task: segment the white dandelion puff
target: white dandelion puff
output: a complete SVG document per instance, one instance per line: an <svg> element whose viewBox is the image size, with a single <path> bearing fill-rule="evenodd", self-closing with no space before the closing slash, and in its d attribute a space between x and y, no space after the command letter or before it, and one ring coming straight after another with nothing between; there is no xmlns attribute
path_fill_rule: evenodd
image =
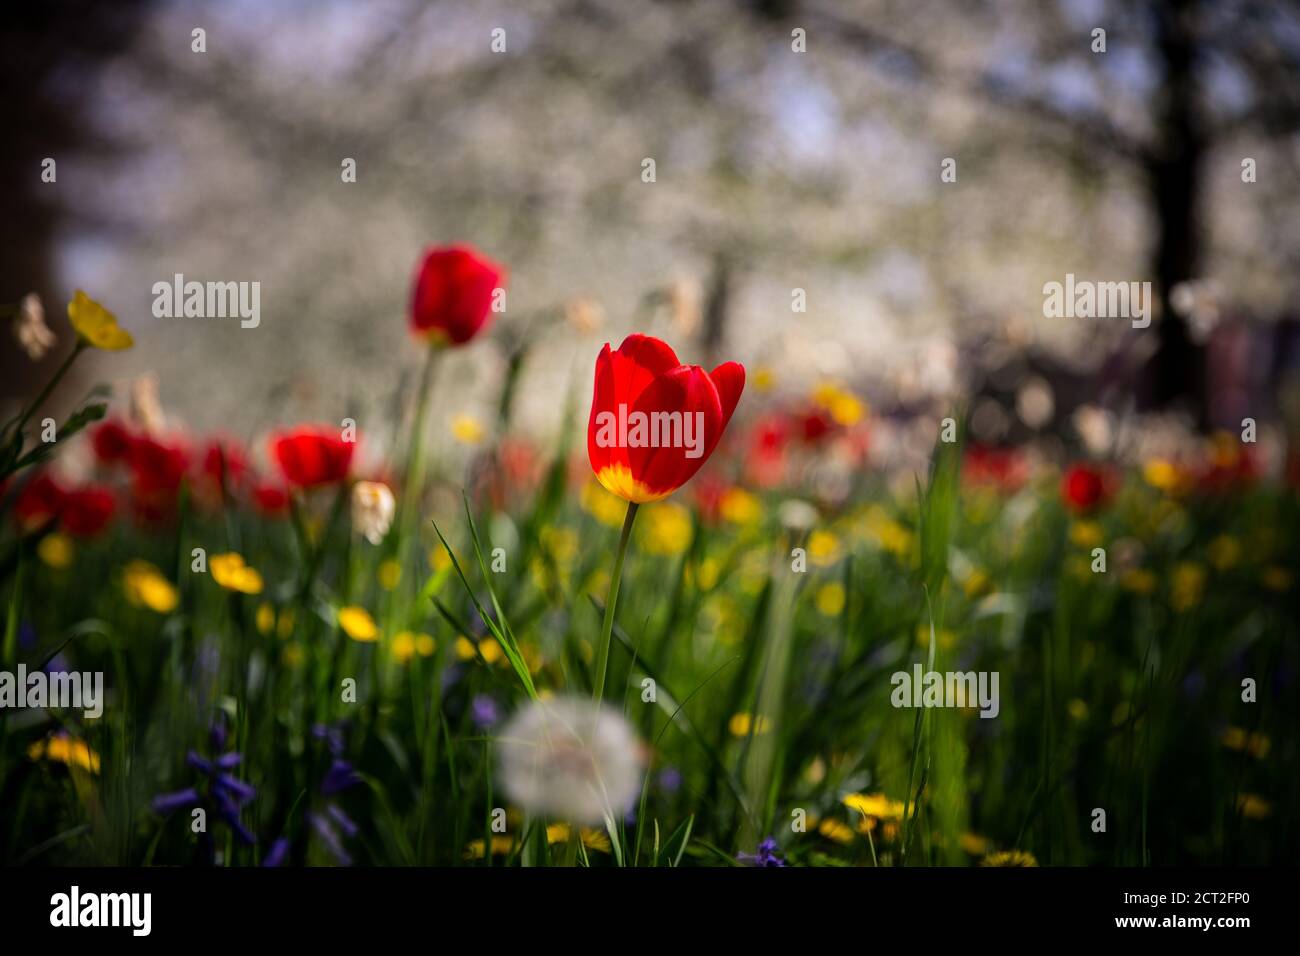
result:
<svg viewBox="0 0 1300 956"><path fill-rule="evenodd" d="M498 738L498 752L503 786L511 799L532 813L561 818L580 824L596 824L608 819L619 819L639 793L641 784L641 746L633 730L619 712L578 697L531 702L513 716Z"/></svg>

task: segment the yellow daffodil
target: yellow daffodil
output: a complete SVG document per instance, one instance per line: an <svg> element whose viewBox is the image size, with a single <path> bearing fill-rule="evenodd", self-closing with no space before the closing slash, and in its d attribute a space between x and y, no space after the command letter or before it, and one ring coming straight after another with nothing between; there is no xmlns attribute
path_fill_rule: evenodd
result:
<svg viewBox="0 0 1300 956"><path fill-rule="evenodd" d="M67 309L70 321L82 342L94 348L109 351L119 351L131 348L134 343L131 334L120 327L114 314L81 290L77 290Z"/></svg>

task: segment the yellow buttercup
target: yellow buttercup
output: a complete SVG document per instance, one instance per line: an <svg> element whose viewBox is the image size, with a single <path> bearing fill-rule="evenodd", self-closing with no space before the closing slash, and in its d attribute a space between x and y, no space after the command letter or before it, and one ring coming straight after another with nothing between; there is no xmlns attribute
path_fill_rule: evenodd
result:
<svg viewBox="0 0 1300 956"><path fill-rule="evenodd" d="M131 348L134 343L131 334L119 326L115 315L98 302L92 299L83 291L77 290L72 301L68 306L68 316L81 341L92 347L109 351L119 351Z"/></svg>

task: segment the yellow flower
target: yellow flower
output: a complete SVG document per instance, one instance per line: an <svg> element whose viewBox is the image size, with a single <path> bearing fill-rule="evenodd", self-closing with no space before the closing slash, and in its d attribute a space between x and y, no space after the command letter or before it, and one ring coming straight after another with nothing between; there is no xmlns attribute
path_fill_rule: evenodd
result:
<svg viewBox="0 0 1300 956"><path fill-rule="evenodd" d="M62 734L56 735L33 743L27 750L28 757L33 760L45 759L81 769L93 774L98 774L100 770L100 757L82 740L72 738Z"/></svg>
<svg viewBox="0 0 1300 956"><path fill-rule="evenodd" d="M1035 857L1026 851L1011 850L993 853L985 856L979 865L989 867L1037 867L1038 863Z"/></svg>
<svg viewBox="0 0 1300 956"><path fill-rule="evenodd" d="M157 613L164 614L172 612L179 605L179 592L161 573L153 564L142 560L133 560L125 566L123 577L123 587L128 603L135 607L143 606Z"/></svg>
<svg viewBox="0 0 1300 956"><path fill-rule="evenodd" d="M733 715L729 721L729 732L736 737L747 737L752 730L755 736L767 733L770 728L770 721L764 716L759 716L756 721L749 713L742 712Z"/></svg>
<svg viewBox="0 0 1300 956"><path fill-rule="evenodd" d="M954 631L944 628L935 628L935 641L938 648L948 649L956 645L956 635ZM930 624L920 624L916 632L916 642L919 647L928 648L930 641Z"/></svg>
<svg viewBox="0 0 1300 956"><path fill-rule="evenodd" d="M1179 562L1173 569L1171 585L1171 603L1176 611L1183 612L1195 607L1201 600L1206 578L1206 571L1204 567L1192 562Z"/></svg>
<svg viewBox="0 0 1300 956"><path fill-rule="evenodd" d="M350 638L359 642L373 642L377 640L379 635L378 629L372 617L365 609L358 606L351 605L340 608L337 615L339 625Z"/></svg>
<svg viewBox="0 0 1300 956"><path fill-rule="evenodd" d="M403 664L407 663L415 653L415 638L413 633L409 631L402 631L395 635L392 640L390 650L394 659Z"/></svg>
<svg viewBox="0 0 1300 956"><path fill-rule="evenodd" d="M606 490L594 478L583 487L580 500L582 508L601 523L614 528L621 528L625 517L626 502Z"/></svg>
<svg viewBox="0 0 1300 956"><path fill-rule="evenodd" d="M769 391L775 386L776 378L775 371L769 366L763 365L755 368L753 372L752 381L752 386L754 390L760 393L764 393Z"/></svg>
<svg viewBox="0 0 1300 956"><path fill-rule="evenodd" d="M65 569L70 566L73 560L75 550L71 539L65 534L58 532L53 532L43 537L37 548L37 554L41 561L50 567L59 570Z"/></svg>
<svg viewBox="0 0 1300 956"><path fill-rule="evenodd" d="M423 657L429 657L433 655L436 649L436 643L433 637L425 633L416 634L415 641L415 648L417 653Z"/></svg>
<svg viewBox="0 0 1300 956"><path fill-rule="evenodd" d="M290 608L284 608L279 611L276 632L279 639L286 639L293 635L295 618L294 617L294 611Z"/></svg>
<svg viewBox="0 0 1300 956"><path fill-rule="evenodd" d="M1257 794L1249 793L1243 793L1238 796L1237 807L1239 811L1245 819L1259 820L1266 819L1271 815L1272 809L1271 803Z"/></svg>
<svg viewBox="0 0 1300 956"><path fill-rule="evenodd" d="M1242 547L1237 538L1224 534L1215 538L1209 545L1209 560L1216 570L1222 571L1230 569L1239 562L1242 554Z"/></svg>
<svg viewBox="0 0 1300 956"><path fill-rule="evenodd" d="M963 832L959 838L959 845L963 851L973 856L983 856L988 852L989 842L987 838L972 832Z"/></svg>
<svg viewBox="0 0 1300 956"><path fill-rule="evenodd" d="M692 523L688 509L676 503L664 502L644 509L640 538L643 549L648 553L661 556L674 556L683 552L689 546L692 534Z"/></svg>
<svg viewBox="0 0 1300 956"><path fill-rule="evenodd" d="M508 835L492 836L491 843L491 851L493 856L509 855L515 847L514 839ZM482 859L485 854L485 845L483 839L477 839L469 843L464 853L464 859Z"/></svg>
<svg viewBox="0 0 1300 956"><path fill-rule="evenodd" d="M817 830L821 835L834 842L844 845L851 843L854 838L854 832L846 823L830 818L824 818L818 825Z"/></svg>
<svg viewBox="0 0 1300 956"><path fill-rule="evenodd" d="M888 515L886 511L877 504L868 509L866 517L866 533L879 547L901 559L908 557L911 553L914 541L911 531Z"/></svg>
<svg viewBox="0 0 1300 956"><path fill-rule="evenodd" d="M1226 729L1220 738L1223 745L1227 749L1239 752L1245 751L1257 759L1265 759L1271 748L1271 741L1268 736L1258 732L1250 733L1242 728L1233 726Z"/></svg>
<svg viewBox="0 0 1300 956"><path fill-rule="evenodd" d="M563 565L572 561L577 555L579 551L579 540L576 532L569 528L549 525L542 529L539 536L540 542L547 553L557 564Z"/></svg>
<svg viewBox="0 0 1300 956"><path fill-rule="evenodd" d="M485 433L484 427L477 419L472 416L463 413L455 416L452 421L451 428L453 436L459 441L465 444L474 445L482 441Z"/></svg>
<svg viewBox="0 0 1300 956"><path fill-rule="evenodd" d="M1276 592L1284 592L1290 590L1292 583L1292 574L1284 568L1277 566L1269 566L1262 573L1261 580L1265 587Z"/></svg>
<svg viewBox="0 0 1300 956"><path fill-rule="evenodd" d="M807 555L815 566L828 566L834 563L840 556L841 547L838 537L829 531L817 530L810 535L807 544Z"/></svg>
<svg viewBox="0 0 1300 956"><path fill-rule="evenodd" d="M1075 521L1070 528L1070 539L1073 544L1086 549L1090 549L1100 546L1104 540L1104 532L1100 525L1093 521Z"/></svg>
<svg viewBox="0 0 1300 956"><path fill-rule="evenodd" d="M275 608L268 602L263 602L258 607L255 616L255 625L258 632L263 635L269 635L275 627Z"/></svg>
<svg viewBox="0 0 1300 956"><path fill-rule="evenodd" d="M734 486L727 489L721 497L719 504L719 513L725 521L738 525L750 525L758 522L762 515L762 508L757 497L744 489Z"/></svg>
<svg viewBox="0 0 1300 956"><path fill-rule="evenodd" d="M130 349L133 344L132 336L118 325L115 315L81 290L77 290L67 309L69 318L80 339L87 345L103 350L116 351Z"/></svg>
<svg viewBox="0 0 1300 956"><path fill-rule="evenodd" d="M1089 708L1084 700L1077 698L1073 698L1067 704L1067 712L1072 719L1080 722L1087 719L1089 712Z"/></svg>
<svg viewBox="0 0 1300 956"><path fill-rule="evenodd" d="M854 812L870 817L882 819L902 819L906 814L907 808L902 801L893 800L881 793L870 794L852 793L841 798L844 805Z"/></svg>
<svg viewBox="0 0 1300 956"><path fill-rule="evenodd" d="M585 826L579 829L579 837L584 847L604 853L609 853L612 847L606 832ZM568 823L560 822L547 826L547 840L549 844L565 843L569 840L572 830Z"/></svg>
<svg viewBox="0 0 1300 956"><path fill-rule="evenodd" d="M259 572L245 564L243 557L239 553L231 552L214 555L209 559L209 568L212 578L223 588L245 594L259 594L263 588L263 579Z"/></svg>
<svg viewBox="0 0 1300 956"><path fill-rule="evenodd" d="M1132 568L1123 572L1120 579L1121 586L1132 592L1143 595L1150 595L1156 588L1156 577L1151 571L1140 568Z"/></svg>
<svg viewBox="0 0 1300 956"><path fill-rule="evenodd" d="M440 544L431 551L429 557L430 566L437 573L442 573L452 567L452 559L446 548Z"/></svg>
<svg viewBox="0 0 1300 956"><path fill-rule="evenodd" d="M1178 495L1187 489L1189 482L1188 476L1175 464L1165 459L1150 459L1144 464L1143 471L1144 480L1152 487L1169 495Z"/></svg>
<svg viewBox="0 0 1300 956"><path fill-rule="evenodd" d="M857 424L864 417L866 410L865 405L851 392L834 383L824 383L813 392L813 401L828 412L833 420L841 426L851 426Z"/></svg>
<svg viewBox="0 0 1300 956"><path fill-rule="evenodd" d="M394 559L387 559L380 563L376 572L376 578L381 588L386 591L391 591L395 589L400 581L402 570L400 563Z"/></svg>
<svg viewBox="0 0 1300 956"><path fill-rule="evenodd" d="M462 635L457 637L454 645L456 656L463 661L468 661L476 658L477 652L474 643Z"/></svg>
<svg viewBox="0 0 1300 956"><path fill-rule="evenodd" d="M989 591L992 585L992 578L984 571L978 568L971 571L962 583L963 591L968 599L974 599L981 596Z"/></svg>
<svg viewBox="0 0 1300 956"><path fill-rule="evenodd" d="M822 586L816 593L816 607L821 614L828 617L837 617L843 611L846 601L846 596L844 588L840 582L832 582Z"/></svg>
<svg viewBox="0 0 1300 956"><path fill-rule="evenodd" d="M485 662L490 665L495 663L503 658L504 653L499 643L493 638L485 638L479 642L478 649Z"/></svg>

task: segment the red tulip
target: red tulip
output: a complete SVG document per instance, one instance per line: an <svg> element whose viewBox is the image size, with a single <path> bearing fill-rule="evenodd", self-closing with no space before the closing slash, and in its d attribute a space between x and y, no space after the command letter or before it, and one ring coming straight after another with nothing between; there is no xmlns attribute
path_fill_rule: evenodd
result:
<svg viewBox="0 0 1300 956"><path fill-rule="evenodd" d="M669 346L657 338L636 334L628 336L615 352L607 343L596 361L594 396L588 432L588 458L598 480L610 492L636 504L659 500L673 493L693 476L716 447L739 401L746 377L742 365L728 361L710 373L698 366L682 365Z"/></svg>
<svg viewBox="0 0 1300 956"><path fill-rule="evenodd" d="M490 323L495 290L505 285L506 269L483 256L470 246L458 245L428 249L424 255L415 278L410 307L410 324L413 332L437 345L461 345L472 339Z"/></svg>
<svg viewBox="0 0 1300 956"><path fill-rule="evenodd" d="M89 485L68 493L65 497L61 514L62 527L71 535L84 538L96 536L107 526L116 509L116 499L110 490L100 486Z"/></svg>
<svg viewBox="0 0 1300 956"><path fill-rule="evenodd" d="M1069 468L1063 476L1061 484L1061 493L1064 502L1069 509L1079 513L1091 511L1103 505L1114 493L1115 478L1111 471L1105 467L1084 463L1076 463Z"/></svg>
<svg viewBox="0 0 1300 956"><path fill-rule="evenodd" d="M91 433L92 446L96 459L103 464L111 464L129 461L133 440L132 434L124 424L114 420L101 422Z"/></svg>
<svg viewBox="0 0 1300 956"><path fill-rule="evenodd" d="M979 444L971 444L963 455L962 476L965 483L972 486L990 487L1005 493L1014 493L1024 485L1029 475L1029 467L1024 457L1018 450L1010 448L997 448Z"/></svg>
<svg viewBox="0 0 1300 956"><path fill-rule="evenodd" d="M356 442L345 441L337 434L338 430L329 426L304 426L272 437L272 455L288 483L294 486L308 488L342 481L347 477Z"/></svg>
<svg viewBox="0 0 1300 956"><path fill-rule="evenodd" d="M189 457L187 449L178 441L166 441L148 436L139 436L132 441L129 459L134 489L138 495L154 498L169 497L177 492L189 469Z"/></svg>
<svg viewBox="0 0 1300 956"><path fill-rule="evenodd" d="M242 484L248 472L248 461L244 451L238 443L230 439L216 438L210 441L203 453L200 465L201 475L216 489L221 489L223 482L227 488L237 487Z"/></svg>
<svg viewBox="0 0 1300 956"><path fill-rule="evenodd" d="M288 489L280 485L268 483L258 483L253 490L253 500L259 511L268 516L276 516L284 513L288 509L289 501Z"/></svg>
<svg viewBox="0 0 1300 956"><path fill-rule="evenodd" d="M13 511L16 522L23 529L31 529L58 517L63 507L68 492L44 471L32 477L22 488L15 502Z"/></svg>

